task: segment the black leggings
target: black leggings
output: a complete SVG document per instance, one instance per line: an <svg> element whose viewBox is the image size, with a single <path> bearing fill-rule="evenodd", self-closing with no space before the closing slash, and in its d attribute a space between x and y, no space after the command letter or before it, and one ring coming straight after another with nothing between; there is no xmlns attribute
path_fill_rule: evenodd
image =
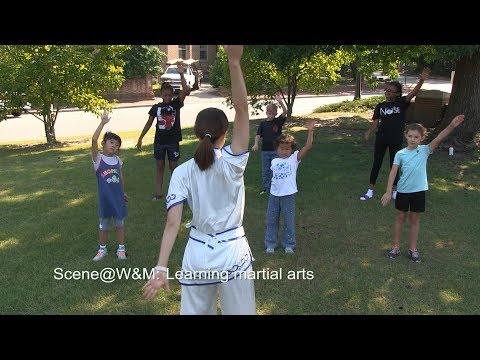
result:
<svg viewBox="0 0 480 360"><path fill-rule="evenodd" d="M376 136L374 148L374 160L371 171L370 178L370 184L376 185L375 184L379 174L380 169L382 165L384 156L386 152L387 146L389 150L390 160L390 168L392 167L394 159L396 152L402 148L402 143L395 144L391 144L387 143L380 137ZM398 181L399 175L397 171L397 175L393 184L396 185Z"/></svg>

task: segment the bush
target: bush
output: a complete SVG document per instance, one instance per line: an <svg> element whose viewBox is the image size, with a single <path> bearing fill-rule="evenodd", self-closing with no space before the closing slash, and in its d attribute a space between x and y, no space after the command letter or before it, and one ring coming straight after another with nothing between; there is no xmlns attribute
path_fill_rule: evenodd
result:
<svg viewBox="0 0 480 360"><path fill-rule="evenodd" d="M330 112L351 112L358 113L370 111L374 110L375 106L386 99L383 95L381 96L375 96L367 98L357 100L349 101L345 101L338 103L330 104L322 106L313 111L317 113Z"/></svg>
<svg viewBox="0 0 480 360"><path fill-rule="evenodd" d="M219 74L221 70L217 63L217 65L216 66L217 61L216 61L210 66L209 71L209 79L210 85L214 88L218 88L220 85L220 78Z"/></svg>
<svg viewBox="0 0 480 360"><path fill-rule="evenodd" d="M151 45L133 45L123 55L123 60L125 61L124 74L126 78L142 78L147 75L158 76L163 70L161 64L166 55L157 46Z"/></svg>
<svg viewBox="0 0 480 360"><path fill-rule="evenodd" d="M219 47L216 58L214 62L209 69L209 80L210 84L213 88L217 88L221 86L223 82L224 78L229 76L228 67L228 62L227 57L225 51L223 47Z"/></svg>

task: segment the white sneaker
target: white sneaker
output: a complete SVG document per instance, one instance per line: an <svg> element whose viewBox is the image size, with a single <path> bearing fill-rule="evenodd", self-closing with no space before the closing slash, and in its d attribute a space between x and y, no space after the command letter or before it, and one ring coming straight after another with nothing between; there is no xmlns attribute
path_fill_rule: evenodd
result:
<svg viewBox="0 0 480 360"><path fill-rule="evenodd" d="M286 247L284 251L285 251L286 254L294 254L294 249L291 247Z"/></svg>
<svg viewBox="0 0 480 360"><path fill-rule="evenodd" d="M363 195L360 197L361 202L362 201L367 201L373 197L373 191L370 191L370 193L367 189L367 192Z"/></svg>
<svg viewBox="0 0 480 360"><path fill-rule="evenodd" d="M106 249L105 251L99 250L95 257L94 256L93 261L97 261L102 260L105 256L106 258L107 253Z"/></svg>

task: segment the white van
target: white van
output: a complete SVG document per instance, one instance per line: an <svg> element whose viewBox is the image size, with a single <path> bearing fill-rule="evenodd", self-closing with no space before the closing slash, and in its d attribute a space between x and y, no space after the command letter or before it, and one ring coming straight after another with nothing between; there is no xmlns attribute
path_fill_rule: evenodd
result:
<svg viewBox="0 0 480 360"><path fill-rule="evenodd" d="M196 68L194 65L199 60L190 59L186 60L180 59L176 59L166 62L171 65L169 65L163 75L161 75L160 80L162 82L169 82L177 93L180 90L181 86L180 74L177 71L177 64L182 63L185 65L185 72L184 74L187 85L189 86L191 90L196 90L200 88L201 84L201 80L203 77L202 71Z"/></svg>

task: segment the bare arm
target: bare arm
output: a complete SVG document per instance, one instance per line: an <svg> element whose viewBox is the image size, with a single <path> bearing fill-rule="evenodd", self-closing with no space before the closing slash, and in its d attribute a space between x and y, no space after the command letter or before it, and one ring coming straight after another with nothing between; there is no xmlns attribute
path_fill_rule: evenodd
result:
<svg viewBox="0 0 480 360"><path fill-rule="evenodd" d="M372 131L373 132L378 127L379 119L373 119L373 120L369 129L365 132L364 137L367 142L369 138L369 137Z"/></svg>
<svg viewBox="0 0 480 360"><path fill-rule="evenodd" d="M432 140L429 144L429 148L430 152L433 152L446 137L459 125L464 121L464 116L465 115L461 114L455 117L448 126L439 133L436 138Z"/></svg>
<svg viewBox="0 0 480 360"><path fill-rule="evenodd" d="M413 97L415 97L423 84L425 80L427 80L429 77L431 72L430 68L427 67L423 69L422 73L418 82L414 88L406 97L406 101L409 102L410 102Z"/></svg>
<svg viewBox="0 0 480 360"><path fill-rule="evenodd" d="M389 175L386 192L385 193L382 197L381 200L382 205L385 206L390 201L392 196L393 184L397 174L399 167L398 165L394 164L393 164L390 172Z"/></svg>
<svg viewBox="0 0 480 360"><path fill-rule="evenodd" d="M162 267L167 267L170 254L179 231L183 209L183 203L179 203L168 210L166 223L162 238L159 257L156 265ZM168 292L169 288L169 284L166 272L160 271L143 286L145 299L151 299L155 297L160 288L165 288Z"/></svg>
<svg viewBox="0 0 480 360"><path fill-rule="evenodd" d="M142 140L146 133L148 132L152 125L154 118L153 116L149 115L149 117L139 138L137 142L136 147L139 150L141 150L142 142Z"/></svg>
<svg viewBox="0 0 480 360"><path fill-rule="evenodd" d="M121 180L122 187L124 191L124 198L125 202L129 202L128 201L127 195L125 191L125 186L123 172L121 168L120 169L120 182Z"/></svg>
<svg viewBox="0 0 480 360"><path fill-rule="evenodd" d="M92 137L92 158L95 162L96 161L98 154L98 140L101 132L105 124L109 122L111 118L106 110L105 110L102 115L101 117L101 121L94 133Z"/></svg>
<svg viewBox="0 0 480 360"><path fill-rule="evenodd" d="M179 99L182 104L187 96L190 94L190 87L187 85L186 80L184 75L185 71L185 69L183 65L177 65L177 71L180 75L181 82L182 88L180 91L179 95Z"/></svg>
<svg viewBox="0 0 480 360"><path fill-rule="evenodd" d="M314 121L310 120L307 124L308 133L307 138L306 144L305 145L299 152L297 156L297 158L299 161L305 157L308 152L313 146L313 141Z"/></svg>
<svg viewBox="0 0 480 360"><path fill-rule="evenodd" d="M228 61L232 90L232 100L235 111L231 149L234 154L242 153L248 150L249 140L249 119L248 112L247 93L240 61L243 51L243 45L224 45L228 56Z"/></svg>
<svg viewBox="0 0 480 360"><path fill-rule="evenodd" d="M259 136L258 133L255 137L254 144L252 147L252 151L257 151L259 147L260 134Z"/></svg>
<svg viewBox="0 0 480 360"><path fill-rule="evenodd" d="M288 113L288 110L283 100L283 98L281 94L279 93L277 93L275 97L277 101L280 105L282 108L282 112L281 116L286 117Z"/></svg>

